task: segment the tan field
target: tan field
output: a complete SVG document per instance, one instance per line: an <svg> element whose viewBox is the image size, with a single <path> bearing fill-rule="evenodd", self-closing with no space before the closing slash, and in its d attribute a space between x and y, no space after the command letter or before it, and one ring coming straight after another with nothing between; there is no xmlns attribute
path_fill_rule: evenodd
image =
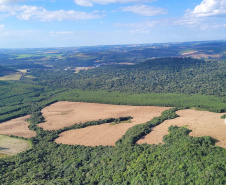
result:
<svg viewBox="0 0 226 185"><path fill-rule="evenodd" d="M59 138L55 141L58 143L71 144L77 144L89 146L106 145L115 145L115 142L124 135L127 130L134 125L144 123L150 120L154 117L159 117L164 110L170 109L170 107L141 106L112 105L106 104L91 103L71 102L58 102L43 109L42 113L45 118L46 122L39 124L39 126L46 130L55 130L78 123L83 123L87 121L91 121L96 120L110 118L116 118L128 116L132 116L133 118L130 123L122 123L114 125L106 124L94 126L87 127L82 129L77 129L68 131L61 133Z"/></svg>
<svg viewBox="0 0 226 185"><path fill-rule="evenodd" d="M0 80L20 80L21 76L22 76L21 72L16 72L18 73L9 74L11 75L6 75L2 77L0 77Z"/></svg>
<svg viewBox="0 0 226 185"><path fill-rule="evenodd" d="M27 116L25 116L1 123L0 124L0 134L7 135L13 135L22 137L29 138L36 136L36 133L28 128L29 124L26 120L26 119L30 117L29 115Z"/></svg>
<svg viewBox="0 0 226 185"><path fill-rule="evenodd" d="M199 51L195 51L191 50L193 51L188 51L181 54L184 55L188 55L193 54L198 52Z"/></svg>
<svg viewBox="0 0 226 185"><path fill-rule="evenodd" d="M3 158L8 156L6 155L14 155L21 152L26 150L30 148L31 148L31 146L28 141L20 139L14 138L12 138L8 136L0 135L0 159L1 157Z"/></svg>
<svg viewBox="0 0 226 185"><path fill-rule="evenodd" d="M163 136L169 134L168 131L168 127L172 125L183 126L189 125L188 126L187 128L192 130L192 131L189 136L194 136L198 137L205 136L210 136L218 140L217 144L215 145L220 146L226 148L226 124L224 120L224 119L219 118L225 113L214 113L206 111L200 111L188 109L184 110L180 110L176 112L180 117L176 118L172 120L167 120L152 129L151 133L150 133L138 141L137 144L141 144L145 143L152 144L157 144L162 143Z"/></svg>
<svg viewBox="0 0 226 185"><path fill-rule="evenodd" d="M18 72L19 70L22 74L23 72L23 76L24 74L25 76L28 71L28 69L18 69Z"/></svg>
<svg viewBox="0 0 226 185"><path fill-rule="evenodd" d="M218 54L213 55L209 54L199 53L201 54L192 54L191 57L199 59L203 58L207 58L206 59L210 57L211 58L219 58L222 56Z"/></svg>

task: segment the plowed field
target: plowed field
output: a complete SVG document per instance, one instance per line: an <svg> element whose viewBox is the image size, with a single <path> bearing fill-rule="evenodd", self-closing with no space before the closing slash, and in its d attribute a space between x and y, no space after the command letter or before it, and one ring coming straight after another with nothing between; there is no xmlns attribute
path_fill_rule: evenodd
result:
<svg viewBox="0 0 226 185"><path fill-rule="evenodd" d="M30 138L36 136L36 133L28 128L29 124L26 120L26 119L30 117L29 115L27 116L25 116L1 123L0 124L0 134L7 135L12 135L19 136L27 138Z"/></svg>

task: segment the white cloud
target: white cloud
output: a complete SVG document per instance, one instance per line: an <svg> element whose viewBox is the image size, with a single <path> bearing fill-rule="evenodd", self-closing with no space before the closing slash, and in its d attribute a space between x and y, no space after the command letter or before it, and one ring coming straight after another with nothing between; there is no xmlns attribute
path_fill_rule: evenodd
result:
<svg viewBox="0 0 226 185"><path fill-rule="evenodd" d="M141 3L139 2L149 2L158 1L156 0L74 0L75 3L82 6L93 6L93 4L101 4L103 5L113 3L126 3L137 2Z"/></svg>
<svg viewBox="0 0 226 185"><path fill-rule="evenodd" d="M142 29L138 29L136 30L130 30L130 33L134 34L138 34L136 33L141 34L146 33L147 34L151 32L148 30Z"/></svg>
<svg viewBox="0 0 226 185"><path fill-rule="evenodd" d="M135 6L130 6L122 8L122 11L127 11L139 14L145 16L149 16L160 15L168 13L166 12L167 11L162 8L156 7L155 7L144 5L133 5Z"/></svg>
<svg viewBox="0 0 226 185"><path fill-rule="evenodd" d="M193 11L189 12L190 17L191 16L200 17L217 16L222 15L226 15L226 0L203 0L200 4L195 7Z"/></svg>
<svg viewBox="0 0 226 185"><path fill-rule="evenodd" d="M130 28L134 28L138 29L140 28L145 29L156 26L157 25L161 25L161 23L157 21L144 21L146 22L142 22L128 23L119 23L115 24L115 26L124 27Z"/></svg>
<svg viewBox="0 0 226 185"><path fill-rule="evenodd" d="M5 25L3 24L1 25L0 26L0 31L3 30L4 30Z"/></svg>
<svg viewBox="0 0 226 185"><path fill-rule="evenodd" d="M221 19L220 17L222 17L226 16L226 0L203 0L200 4L195 7L194 10L187 10L186 14L175 22L175 25L179 25L186 26L192 28L199 28L202 30L208 29L211 28L219 28L223 26L221 25L224 25L226 21L225 18Z"/></svg>
<svg viewBox="0 0 226 185"><path fill-rule="evenodd" d="M40 21L51 21L58 20L56 21L69 20L76 20L91 19L100 18L100 16L96 14L92 13L80 12L72 10L70 10L64 11L66 10L49 11L42 7L32 6L22 5L24 6L14 6L0 5L0 12L6 13L1 17L11 16L15 16L19 19L24 20L36 19Z"/></svg>
<svg viewBox="0 0 226 185"><path fill-rule="evenodd" d="M10 3L23 1L21 0L0 0L0 4L5 4Z"/></svg>
<svg viewBox="0 0 226 185"><path fill-rule="evenodd" d="M60 31L56 32L52 31L50 33L51 36L64 35L70 35L76 33L73 31Z"/></svg>

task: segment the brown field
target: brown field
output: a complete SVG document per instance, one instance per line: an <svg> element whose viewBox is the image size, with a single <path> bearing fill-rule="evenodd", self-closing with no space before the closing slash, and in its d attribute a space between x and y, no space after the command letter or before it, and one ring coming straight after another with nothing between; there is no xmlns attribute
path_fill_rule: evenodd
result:
<svg viewBox="0 0 226 185"><path fill-rule="evenodd" d="M130 123L122 123L113 125L107 124L92 126L77 130L64 131L56 141L58 143L73 144L77 144L90 146L103 145L115 145L115 142L131 127L137 124L145 123L150 120L154 117L160 116L162 111L169 109L170 107L139 106L114 105L93 103L69 102L58 102L43 109L42 113L45 118L46 122L39 124L39 126L46 130L55 130L78 123L83 123L87 121L91 121L96 120L110 118L117 118L125 116L132 116L133 118Z"/></svg>
<svg viewBox="0 0 226 185"><path fill-rule="evenodd" d="M219 58L222 56L218 54L210 55L212 54L207 54L201 53L199 54L192 54L190 55L191 57L199 59L204 58L206 59L210 57L211 58Z"/></svg>
<svg viewBox="0 0 226 185"><path fill-rule="evenodd" d="M20 117L21 118L12 119L12 120L1 123L0 124L0 134L7 135L13 135L22 137L29 138L36 136L36 133L28 128L29 124L26 120L26 119L30 117L29 114L28 116Z"/></svg>
<svg viewBox="0 0 226 185"><path fill-rule="evenodd" d="M213 58L219 58L222 56L219 54L213 54L199 53L198 51L192 50L190 51L189 51L181 53L181 55L189 57L198 58L196 59L206 58L204 59Z"/></svg>
<svg viewBox="0 0 226 185"><path fill-rule="evenodd" d="M198 137L205 136L210 136L218 140L217 144L215 145L220 146L226 148L226 124L224 120L224 119L219 118L225 113L214 113L206 111L200 111L188 109L186 110L180 110L176 112L180 117L176 118L172 120L167 120L152 129L151 133L150 133L138 141L137 144L141 144L145 143L152 144L157 144L162 143L163 136L169 134L168 131L168 127L172 125L183 126L189 125L188 126L187 128L192 130L192 131L189 136L194 136Z"/></svg>
<svg viewBox="0 0 226 185"><path fill-rule="evenodd" d="M0 135L0 158L4 158L10 156L10 155L14 155L18 153L22 152L30 148L31 148L31 146L28 141L20 139L14 138L12 138L8 136Z"/></svg>
<svg viewBox="0 0 226 185"><path fill-rule="evenodd" d="M184 55L188 55L193 54L198 52L199 51L195 51L191 50L192 51L188 51L181 54Z"/></svg>

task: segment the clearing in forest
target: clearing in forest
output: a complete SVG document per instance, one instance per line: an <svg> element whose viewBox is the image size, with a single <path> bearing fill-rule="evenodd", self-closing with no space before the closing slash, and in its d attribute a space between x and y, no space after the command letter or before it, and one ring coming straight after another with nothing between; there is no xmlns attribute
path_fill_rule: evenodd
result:
<svg viewBox="0 0 226 185"><path fill-rule="evenodd" d="M20 80L21 76L22 76L21 72L18 72L11 74L0 77L0 80L6 81L9 80Z"/></svg>
<svg viewBox="0 0 226 185"><path fill-rule="evenodd" d="M0 124L0 134L7 135L11 135L18 136L22 137L29 138L36 136L36 133L28 128L29 124L29 123L25 120L31 116L28 115L26 116L25 116L1 123Z"/></svg>
<svg viewBox="0 0 226 185"><path fill-rule="evenodd" d="M199 59L204 58L206 59L211 58L219 58L222 56L218 54L210 54L200 53L196 53L198 54L194 54L190 55L191 57Z"/></svg>
<svg viewBox="0 0 226 185"><path fill-rule="evenodd" d="M145 143L152 144L157 144L162 143L163 136L168 134L168 128L172 125L183 126L187 126L187 128L192 130L192 132L188 135L197 137L206 136L210 136L218 140L219 141L215 144L218 146L226 148L226 124L224 123L224 119L221 119L221 116L225 114L223 113L216 113L205 111L201 111L188 109L184 110L180 110L175 113L181 116L174 119L164 121L163 123L157 126L152 128L152 131L137 142L137 144L141 144Z"/></svg>
<svg viewBox="0 0 226 185"><path fill-rule="evenodd" d="M76 123L83 123L87 121L92 121L101 119L112 118L116 118L129 116L133 117L130 123L122 123L113 125L109 123L107 124L92 126L80 129L71 130L61 133L59 138L55 141L58 143L71 144L77 144L89 146L106 145L114 145L117 140L122 137L129 128L135 126L133 125L144 123L156 117L160 116L162 112L171 108L169 107L145 106L138 106L116 105L94 103L72 102L58 102L42 109L42 113L45 118L46 122L39 124L39 126L46 130L57 130L66 126L70 126Z"/></svg>
<svg viewBox="0 0 226 185"><path fill-rule="evenodd" d="M14 155L16 154L24 151L31 148L31 146L29 142L25 140L14 138L12 138L8 136L0 135L0 158L3 158L8 156L9 155Z"/></svg>
<svg viewBox="0 0 226 185"><path fill-rule="evenodd" d="M75 69L75 73L79 73L79 71L84 70L86 71L87 70L95 68L96 67L76 67Z"/></svg>

